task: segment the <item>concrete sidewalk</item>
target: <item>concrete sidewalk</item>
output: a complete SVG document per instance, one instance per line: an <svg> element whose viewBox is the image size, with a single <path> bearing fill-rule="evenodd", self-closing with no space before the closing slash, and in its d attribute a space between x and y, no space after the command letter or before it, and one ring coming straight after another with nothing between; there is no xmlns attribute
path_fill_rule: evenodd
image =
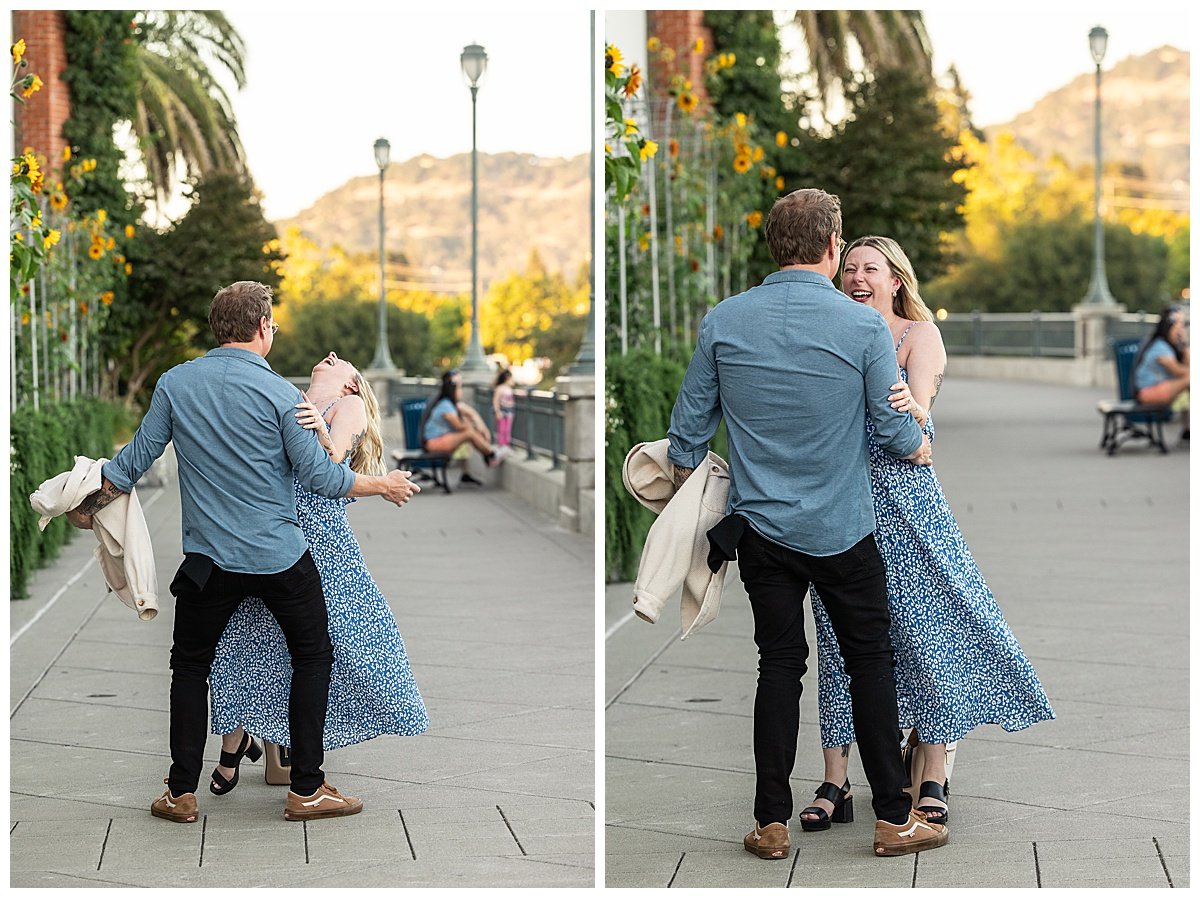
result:
<svg viewBox="0 0 1200 898"><path fill-rule="evenodd" d="M606 591L606 884L610 886L844 886L1185 887L1189 886L1189 451L1184 444L1166 457L1132 444L1110 459L1097 449L1102 426L1094 405L1108 390L951 379L936 404L935 466L970 548L1050 697L1058 718L1010 735L997 726L981 726L959 744L952 784L949 846L904 858L875 858L871 852L873 814L856 751L850 777L857 786L856 821L821 833L805 833L792 821L793 856L784 863L765 862L742 850L741 839L753 824L752 710L757 664L748 603L735 567L728 573L719 620L681 643L676 604L654 626L630 617L631 584L611 584ZM823 779L816 708L816 654L805 678L799 756L792 783L798 813ZM1170 425L1167 440L1176 447L1179 427Z"/></svg>
<svg viewBox="0 0 1200 898"><path fill-rule="evenodd" d="M592 540L563 530L512 495L491 487L446 494L428 487L402 510L375 498L352 504L349 515L373 575L392 605L432 722L426 735L409 738L388 736L326 754L325 770L336 787L365 799L365 811L352 818L295 824L281 818L287 789L265 785L262 764L244 764L237 790L218 799L201 779L199 825L174 825L150 817L148 804L161 793L168 765L168 693L173 600L166 590L180 559L178 489L173 484L139 492L155 542L161 609L156 620L144 622L109 595L91 557L92 537L82 533L32 585L32 599L11 603L10 720L10 886L593 886L595 879L594 549ZM219 756L219 739L210 736L205 755L207 771Z"/></svg>

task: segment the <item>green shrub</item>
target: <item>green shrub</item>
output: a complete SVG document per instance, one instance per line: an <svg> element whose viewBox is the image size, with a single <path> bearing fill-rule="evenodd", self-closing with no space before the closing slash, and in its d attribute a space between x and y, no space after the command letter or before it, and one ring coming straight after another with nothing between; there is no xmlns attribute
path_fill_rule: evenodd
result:
<svg viewBox="0 0 1200 898"><path fill-rule="evenodd" d="M121 413L117 406L94 399L80 399L47 405L35 413L30 407L18 408L11 417L10 498L10 594L12 598L25 598L27 582L32 573L57 556L62 546L74 535L74 528L61 516L52 520L44 531L37 530L38 517L30 506L29 497L42 482L73 467L75 456L112 457L114 442L114 431Z"/></svg>
<svg viewBox="0 0 1200 898"><path fill-rule="evenodd" d="M647 349L638 349L625 356L611 356L606 360L605 381L605 526L606 578L610 581L635 579L644 539L656 516L626 491L622 479L623 462L630 449L639 442L652 442L666 437L673 405L686 368L686 362L666 356L659 357ZM710 448L722 456L726 450L723 424Z"/></svg>

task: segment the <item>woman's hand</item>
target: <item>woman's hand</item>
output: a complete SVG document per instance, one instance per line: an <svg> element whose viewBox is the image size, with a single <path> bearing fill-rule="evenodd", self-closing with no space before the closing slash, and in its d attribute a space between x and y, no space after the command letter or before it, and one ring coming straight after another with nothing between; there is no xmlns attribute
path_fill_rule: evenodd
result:
<svg viewBox="0 0 1200 898"><path fill-rule="evenodd" d="M297 411L296 416L298 422L304 428L314 430L322 447L328 452L332 452L333 446L326 422L314 405L309 401L307 395L302 391L303 402L296 404Z"/></svg>
<svg viewBox="0 0 1200 898"><path fill-rule="evenodd" d="M908 386L903 380L892 385L891 390L893 391L889 396L889 402L894 409L912 414L919 425L923 427L928 417L928 412L916 402Z"/></svg>

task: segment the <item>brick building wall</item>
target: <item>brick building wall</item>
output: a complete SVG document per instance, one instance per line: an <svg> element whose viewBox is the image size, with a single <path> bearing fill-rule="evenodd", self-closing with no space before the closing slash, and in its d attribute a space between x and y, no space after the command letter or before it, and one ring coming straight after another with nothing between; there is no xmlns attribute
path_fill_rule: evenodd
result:
<svg viewBox="0 0 1200 898"><path fill-rule="evenodd" d="M46 157L49 171L57 173L61 167L63 146L67 143L61 129L71 113L68 86L62 77L67 65L65 42L65 20L62 12L53 10L13 10L12 15L12 40L25 39L28 67L22 70L22 74L35 73L43 80L43 87L23 103L15 103L14 151L20 152L27 146Z"/></svg>
<svg viewBox="0 0 1200 898"><path fill-rule="evenodd" d="M655 54L651 54L650 71L650 84L656 96L664 96L664 89L673 74L680 74L692 82L692 89L699 101L699 109L704 110L709 106L710 100L705 87L704 61L712 54L713 40L711 31L704 23L704 10L652 10L647 12L647 33L660 39L664 46L668 46L675 50L675 59L669 67L662 64ZM704 53L693 53L692 49L698 37L704 39Z"/></svg>

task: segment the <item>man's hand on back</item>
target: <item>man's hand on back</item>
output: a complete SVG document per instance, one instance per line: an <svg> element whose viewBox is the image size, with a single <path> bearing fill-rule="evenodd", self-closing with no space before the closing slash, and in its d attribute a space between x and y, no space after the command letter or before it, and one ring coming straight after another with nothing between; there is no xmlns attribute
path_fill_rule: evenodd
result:
<svg viewBox="0 0 1200 898"><path fill-rule="evenodd" d="M932 465L932 450L927 434L922 433L922 442L919 448L905 458L917 465L926 466Z"/></svg>

